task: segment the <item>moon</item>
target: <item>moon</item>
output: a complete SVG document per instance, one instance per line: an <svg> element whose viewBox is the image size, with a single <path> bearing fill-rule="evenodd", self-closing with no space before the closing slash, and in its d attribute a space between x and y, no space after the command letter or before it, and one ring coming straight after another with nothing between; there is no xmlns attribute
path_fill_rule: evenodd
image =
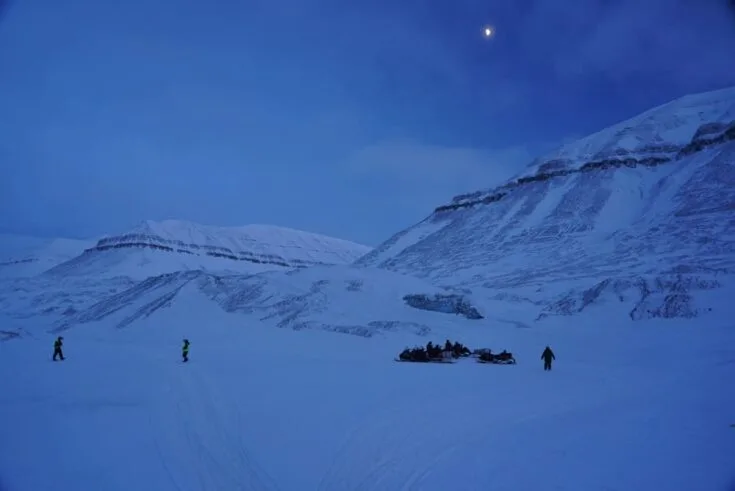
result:
<svg viewBox="0 0 735 491"><path fill-rule="evenodd" d="M483 29L483 33L484 37L489 38L493 36L495 32L495 31L491 26L487 26Z"/></svg>

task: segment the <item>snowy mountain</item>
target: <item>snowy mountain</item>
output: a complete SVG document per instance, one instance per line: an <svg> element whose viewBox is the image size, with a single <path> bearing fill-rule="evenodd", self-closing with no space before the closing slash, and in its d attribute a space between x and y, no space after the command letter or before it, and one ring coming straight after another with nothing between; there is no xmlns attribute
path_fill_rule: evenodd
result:
<svg viewBox="0 0 735 491"><path fill-rule="evenodd" d="M369 247L343 240L312 233L274 226L254 225L239 227L217 227L201 225L184 221L169 220L161 222L145 221L134 229L123 234L103 238L81 255L50 270L48 274L54 276L86 276L103 277L126 276L138 279L184 270L199 270L249 273L330 264L348 264L369 251Z"/></svg>
<svg viewBox="0 0 735 491"><path fill-rule="evenodd" d="M195 285L227 286L222 292L213 293L213 286L208 286L204 294L210 301L228 294L247 296L245 292L259 284L260 278L274 282L259 311L267 310L268 301L283 306L292 302L291 295L300 295L314 288L311 283L303 284L304 292L300 292L298 286L285 288L295 270L347 264L369 251L369 247L334 238L280 227L255 225L229 228L205 226L183 221L147 222L126 233L102 238L71 259L67 256L59 258L47 269L39 262L31 272L27 267L22 274L0 276L0 318L0 335L15 337L20 334L31 335L35 331L67 329L74 325L101 319L116 314L135 319L146 317L159 308L165 308L176 296L179 289L190 282ZM8 240L5 249L27 250L28 241ZM339 326L323 325L327 329L339 330ZM69 250L69 257L83 248L79 248ZM271 272L275 275L253 276ZM388 275L398 278L400 284L401 275ZM360 334L369 335L369 329Z"/></svg>
<svg viewBox="0 0 735 491"><path fill-rule="evenodd" d="M50 239L4 234L0 234L0 279L33 276L71 259L79 255L86 249L94 245L94 240L83 240L59 238L55 239Z"/></svg>
<svg viewBox="0 0 735 491"><path fill-rule="evenodd" d="M524 174L497 188L458 196L418 224L400 232L356 262L358 266L383 268L422 277L436 284L487 290L490 298L515 300L541 311L541 318L555 314L572 314L606 301L615 300L633 320L654 317L692 317L708 311L731 293L735 263L735 88L684 97L570 144L534 161Z"/></svg>
<svg viewBox="0 0 735 491"><path fill-rule="evenodd" d="M172 306L185 290L233 315L243 316L243 322L301 329L308 327L372 337L397 327L423 336L458 314L469 325L513 325L525 328L555 315L570 315L611 304L607 312L619 321L657 318L690 318L715 312L721 320L735 314L731 299L735 288L735 141L735 88L682 98L568 145L537 161L526 172L503 186L458 197L415 226L401 232L373 250L344 241L276 227L253 226L225 229L180 222L147 222L125 234L105 238L79 256L49 270L46 274L0 288L0 308L9 318L7 330L16 333L39 327L56 332L91 323L126 327Z"/></svg>

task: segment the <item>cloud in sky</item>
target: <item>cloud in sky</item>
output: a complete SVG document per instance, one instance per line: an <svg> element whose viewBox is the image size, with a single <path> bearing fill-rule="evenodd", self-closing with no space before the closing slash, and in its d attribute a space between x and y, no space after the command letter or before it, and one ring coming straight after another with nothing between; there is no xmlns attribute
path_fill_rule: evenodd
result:
<svg viewBox="0 0 735 491"><path fill-rule="evenodd" d="M726 0L703 0L699 1L679 0L566 0L562 2L551 0L537 0L532 3L519 27L520 33L534 33L523 41L524 50L550 59L556 75L562 79L577 77L588 77L593 70L617 82L644 77L663 77L680 87L691 87L701 83L732 80L735 71L732 64L724 61L731 57L735 46L735 18L732 8Z"/></svg>

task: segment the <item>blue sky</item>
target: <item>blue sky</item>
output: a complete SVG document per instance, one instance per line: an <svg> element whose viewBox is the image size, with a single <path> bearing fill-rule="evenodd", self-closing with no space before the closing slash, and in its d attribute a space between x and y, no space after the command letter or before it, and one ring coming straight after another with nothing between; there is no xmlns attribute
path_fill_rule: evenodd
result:
<svg viewBox="0 0 735 491"><path fill-rule="evenodd" d="M451 0L307 0L190 1L9 0L0 27L0 232L48 236L87 237L124 231L143 219L185 219L213 225L275 224L332 235L373 245L419 220L454 195L497 184L528 163L533 156L565 140L587 134L684 94L735 85L735 13L727 0L675 1L667 0ZM481 36L485 23L496 27L496 36L489 41Z"/></svg>

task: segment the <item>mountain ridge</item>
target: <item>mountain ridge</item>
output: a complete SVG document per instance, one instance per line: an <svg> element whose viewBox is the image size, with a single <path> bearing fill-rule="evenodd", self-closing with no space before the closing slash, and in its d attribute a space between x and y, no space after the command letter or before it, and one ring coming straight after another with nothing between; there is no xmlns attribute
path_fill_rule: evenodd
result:
<svg viewBox="0 0 735 491"><path fill-rule="evenodd" d="M208 269L237 272L252 272L276 268L300 268L317 265L350 263L370 250L368 246L309 232L269 225L249 225L238 227L221 227L204 225L182 220L166 220L158 222L146 220L131 230L121 234L104 236L78 257L56 266L45 273L52 275L79 274L93 274L102 269L112 271L119 270L120 274L139 269L138 277L143 278L177 270ZM145 266L157 262L161 265L146 271ZM168 265L155 259L165 257Z"/></svg>
<svg viewBox="0 0 735 491"><path fill-rule="evenodd" d="M709 311L707 298L713 289L731 286L716 275L735 273L735 157L735 87L681 98L564 146L548 155L574 157L561 160L536 159L525 173L501 186L455 197L450 204L441 206L425 219L391 237L354 263L360 267L377 267L420 277L438 285L486 289L492 298L517 298L541 306L544 315L577 313L615 295L630 306L630 318L693 316ZM666 132L675 136L668 142L661 138ZM661 124L666 131L658 131L653 122Z"/></svg>
<svg viewBox="0 0 735 491"><path fill-rule="evenodd" d="M651 167L675 161L710 146L717 145L735 139L735 87L700 94L688 95L657 107L575 141L560 146L555 150L533 160L526 169L502 185L489 189L460 194L451 199L451 203L434 208L436 212L495 202L503 198L508 190L527 183L564 176L577 172L588 172L607 168L644 166ZM697 109L696 102L703 104L707 110L688 112L682 115L677 112L683 109ZM669 132L657 131L659 126L669 128Z"/></svg>

